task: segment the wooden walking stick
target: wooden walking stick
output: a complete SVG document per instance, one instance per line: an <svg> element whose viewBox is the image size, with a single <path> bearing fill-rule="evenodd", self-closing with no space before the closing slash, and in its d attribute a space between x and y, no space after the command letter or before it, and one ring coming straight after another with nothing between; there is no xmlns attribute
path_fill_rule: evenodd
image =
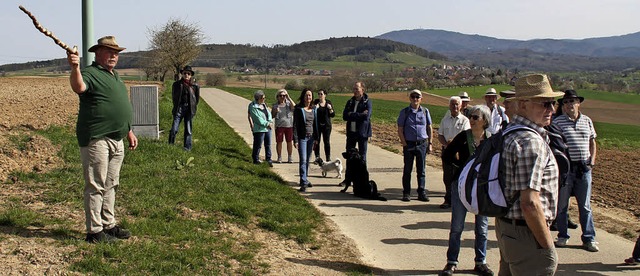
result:
<svg viewBox="0 0 640 276"><path fill-rule="evenodd" d="M53 33L42 26L38 21L34 15L25 8L24 7L20 5L19 8L21 10L31 18L36 29L38 29L40 32L54 40L55 43L62 48L68 52L74 54L78 54L77 48L75 45L72 49L66 44L56 37Z"/></svg>

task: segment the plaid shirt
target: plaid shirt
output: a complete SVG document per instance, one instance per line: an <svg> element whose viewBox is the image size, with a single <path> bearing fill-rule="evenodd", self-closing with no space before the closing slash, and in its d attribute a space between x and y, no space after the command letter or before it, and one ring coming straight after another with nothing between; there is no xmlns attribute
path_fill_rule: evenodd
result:
<svg viewBox="0 0 640 276"><path fill-rule="evenodd" d="M505 195L510 202L515 196L519 196L519 192L530 188L539 192L541 202L546 220L551 221L555 219L557 211L558 189L558 178L559 174L557 164L548 143L547 131L525 118L516 115L512 123L523 125L531 128L537 131L539 135L528 131L516 131L504 137L504 147L502 155L506 170ZM516 219L525 219L520 206L520 201L519 199L514 202L512 207L506 215L507 218Z"/></svg>

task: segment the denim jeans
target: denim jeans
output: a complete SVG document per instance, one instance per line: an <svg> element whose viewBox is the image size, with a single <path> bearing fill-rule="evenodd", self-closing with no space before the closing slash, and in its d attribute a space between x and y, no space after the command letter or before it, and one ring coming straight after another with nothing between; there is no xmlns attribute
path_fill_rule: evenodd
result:
<svg viewBox="0 0 640 276"><path fill-rule="evenodd" d="M412 167L415 159L416 172L417 176L417 191L418 195L424 194L426 193L425 186L425 161L428 142L423 142L422 144L416 145L415 142L408 142L407 146L403 147L404 164L402 180L403 190L403 194L411 194L411 177Z"/></svg>
<svg viewBox="0 0 640 276"><path fill-rule="evenodd" d="M458 260L461 244L461 235L464 228L465 220L467 212L459 197L457 185L452 185L452 189L451 206L452 204L451 226L449 236L449 244L447 252L447 262L450 264L458 264ZM488 226L488 218L485 216L481 216L475 215L475 242L474 246L475 252L475 259L476 264L481 264L486 263L486 250Z"/></svg>
<svg viewBox="0 0 640 276"><path fill-rule="evenodd" d="M359 133L351 132L347 131L346 149L347 151L351 148L355 148L357 143L357 145L359 153L362 157L366 164L367 145L368 139L368 137L363 137L365 138L359 137Z"/></svg>
<svg viewBox="0 0 640 276"><path fill-rule="evenodd" d="M261 149L261 145L264 143L265 151L265 159L267 162L271 162L271 132L270 130L266 132L253 132L253 142L252 159L254 163L259 162L259 154Z"/></svg>
<svg viewBox="0 0 640 276"><path fill-rule="evenodd" d="M183 105L178 108L175 116L173 118L173 123L170 131L169 138L169 144L174 144L176 136L179 130L179 125L184 118L184 134L183 147L187 150L191 150L192 146L192 117L190 113L190 109L188 105Z"/></svg>
<svg viewBox="0 0 640 276"><path fill-rule="evenodd" d="M299 173L300 177L299 184L301 186L307 186L309 182L307 178L308 174L309 160L313 151L313 147L314 141L313 137L298 138L299 167Z"/></svg>
<svg viewBox="0 0 640 276"><path fill-rule="evenodd" d="M590 242L595 240L595 230L590 202L592 177L591 170L583 173L581 178L577 178L575 173L573 172L568 173L565 186L560 189L559 196L557 221L558 235L559 238L569 238L567 223L567 213L571 194L574 193L578 204L579 217L582 233L581 239L583 243Z"/></svg>

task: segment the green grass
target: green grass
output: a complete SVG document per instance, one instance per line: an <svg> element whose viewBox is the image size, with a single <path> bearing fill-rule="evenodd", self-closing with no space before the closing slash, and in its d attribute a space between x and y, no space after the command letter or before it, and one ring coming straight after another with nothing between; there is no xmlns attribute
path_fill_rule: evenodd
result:
<svg viewBox="0 0 640 276"><path fill-rule="evenodd" d="M626 150L629 149L636 149L640 148L640 126L636 126L628 125L594 122L594 126L598 135L596 139L599 147L610 149Z"/></svg>
<svg viewBox="0 0 640 276"><path fill-rule="evenodd" d="M353 56L341 56L332 61L320 61L316 60L310 61L304 64L305 68L316 70L352 70L356 68L361 71L378 73L379 74L385 71L398 71L408 67L424 67L440 61L433 60L410 53L406 53L398 52L398 53L387 54L387 60L378 58L370 62L358 62L354 60Z"/></svg>
<svg viewBox="0 0 640 276"><path fill-rule="evenodd" d="M77 246L71 270L98 275L152 274L156 275L264 274L269 265L255 262L255 254L261 245L249 237L234 234L226 225L234 224L246 229L259 228L302 243L315 243L313 232L322 226L322 215L277 175L269 170L268 166L252 165L249 146L207 105L201 104L194 125L194 149L190 152L183 151L180 142L174 146L166 144L166 131L160 140L141 139L139 149L127 152L121 174L116 205L120 222L134 234L136 240L111 244L88 245L83 240L85 233L70 230L71 221L55 221L43 214L33 212L18 204L19 199L0 204L0 224L14 227L18 230L31 226L54 225L52 233L60 236L63 241ZM81 211L83 185L82 172L76 139L72 127L52 127L39 133L61 147L60 156L66 161L63 167L47 174L15 173L24 183L36 183L44 193L41 200L48 204L62 203ZM160 103L161 129L169 130L171 104L166 91ZM185 162L193 156L192 166L176 169L176 161ZM232 269L231 261L240 263L240 271Z"/></svg>

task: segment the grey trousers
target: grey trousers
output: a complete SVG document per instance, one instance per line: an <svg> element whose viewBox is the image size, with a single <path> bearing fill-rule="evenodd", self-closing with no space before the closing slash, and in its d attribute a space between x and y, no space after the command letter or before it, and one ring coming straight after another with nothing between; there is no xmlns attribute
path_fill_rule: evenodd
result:
<svg viewBox="0 0 640 276"><path fill-rule="evenodd" d="M557 253L555 247L546 249L541 248L530 229L526 226L520 226L505 222L498 218L495 220L496 234L501 257L499 274L500 276L515 275L554 275L557 268L558 260Z"/></svg>
<svg viewBox="0 0 640 276"><path fill-rule="evenodd" d="M85 183L84 194L84 204L87 233L97 233L105 229L110 229L116 225L114 204L116 189L119 184L120 171L124 157L124 144L122 140L116 140L108 138L92 139L87 147L80 147L80 150Z"/></svg>

